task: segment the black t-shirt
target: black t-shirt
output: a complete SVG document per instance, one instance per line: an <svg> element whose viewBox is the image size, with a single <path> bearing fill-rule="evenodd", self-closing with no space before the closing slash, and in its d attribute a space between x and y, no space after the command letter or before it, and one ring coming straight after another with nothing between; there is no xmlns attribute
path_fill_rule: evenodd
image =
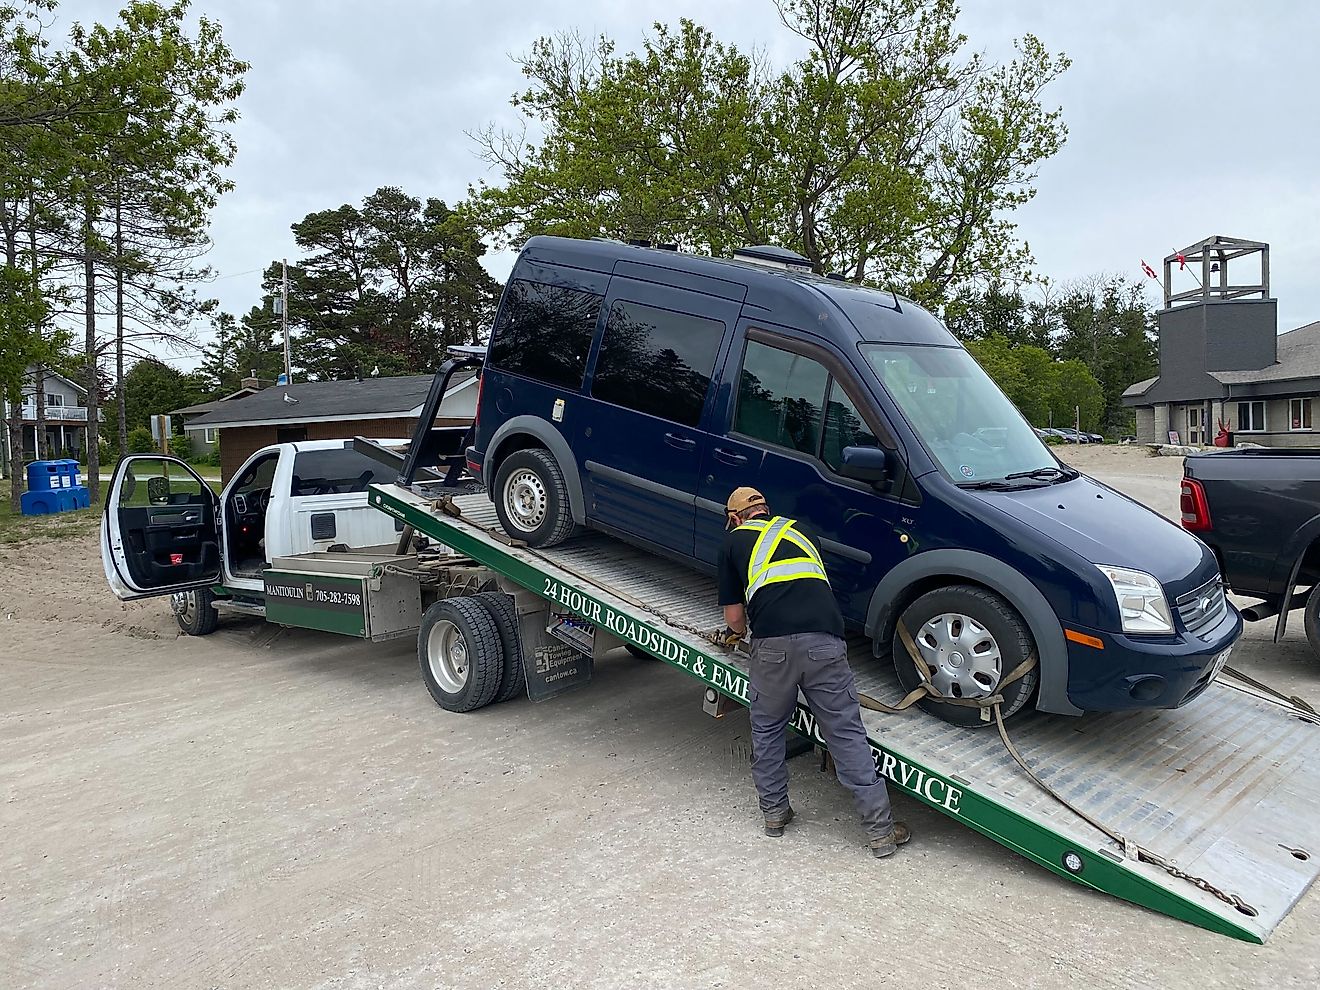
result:
<svg viewBox="0 0 1320 990"><path fill-rule="evenodd" d="M810 578L765 585L759 589L748 606L748 621L755 639L811 632L826 633L844 637L844 623L838 604L827 582ZM753 547L760 534L750 530L735 530L726 536L718 561L718 593L720 606L741 604L745 602L748 567ZM801 550L784 540L776 550L773 561L801 555ZM819 542L809 530L795 523L794 528L819 549Z"/></svg>

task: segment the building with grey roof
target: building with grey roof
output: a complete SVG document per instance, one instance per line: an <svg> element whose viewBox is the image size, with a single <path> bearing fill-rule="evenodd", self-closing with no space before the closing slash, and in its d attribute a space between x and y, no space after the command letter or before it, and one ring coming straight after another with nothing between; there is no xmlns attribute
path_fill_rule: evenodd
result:
<svg viewBox="0 0 1320 990"><path fill-rule="evenodd" d="M1308 446L1320 444L1313 434L1320 403L1320 321L1278 335L1276 300L1270 296L1268 244L1219 235L1194 244L1164 259L1164 306L1158 313L1160 375L1128 386L1123 395L1124 405L1135 408L1138 441L1211 444L1223 428L1235 443L1249 441L1271 446ZM1190 272L1196 286L1174 292L1175 264L1180 273Z"/></svg>

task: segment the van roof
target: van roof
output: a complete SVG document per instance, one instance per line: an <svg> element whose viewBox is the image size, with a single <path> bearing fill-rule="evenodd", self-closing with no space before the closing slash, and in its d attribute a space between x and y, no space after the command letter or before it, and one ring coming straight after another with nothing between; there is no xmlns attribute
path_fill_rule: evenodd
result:
<svg viewBox="0 0 1320 990"><path fill-rule="evenodd" d="M710 257L632 245L612 240L537 236L527 240L519 259L596 272L646 278L647 268L689 275L700 281L699 291L742 299L744 317L753 317L758 310L765 314L764 321L789 326L836 338L841 336L866 341L958 345L958 341L933 315L912 301L889 291L860 286L855 283L735 260ZM619 271L619 262L627 263L626 272ZM673 283L681 286L685 280L680 277Z"/></svg>

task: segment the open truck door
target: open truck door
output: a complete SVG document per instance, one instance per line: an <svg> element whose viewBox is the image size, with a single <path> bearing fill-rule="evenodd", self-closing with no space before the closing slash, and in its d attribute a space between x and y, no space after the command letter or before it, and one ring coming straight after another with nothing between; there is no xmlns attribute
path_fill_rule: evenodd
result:
<svg viewBox="0 0 1320 990"><path fill-rule="evenodd" d="M207 483L185 463L175 458L152 454L130 456L119 462L112 476L101 523L101 547L103 564L108 583L118 598L126 601L203 588L220 582L221 552L219 499Z"/></svg>

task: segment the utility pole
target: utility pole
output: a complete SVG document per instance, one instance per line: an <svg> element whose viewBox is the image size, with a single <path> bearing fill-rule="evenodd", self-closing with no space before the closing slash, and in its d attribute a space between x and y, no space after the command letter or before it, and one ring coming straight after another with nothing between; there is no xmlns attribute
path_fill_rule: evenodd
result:
<svg viewBox="0 0 1320 990"><path fill-rule="evenodd" d="M288 325L288 286L287 259L282 259L281 307L280 305L283 339L285 385L292 385L290 343Z"/></svg>

